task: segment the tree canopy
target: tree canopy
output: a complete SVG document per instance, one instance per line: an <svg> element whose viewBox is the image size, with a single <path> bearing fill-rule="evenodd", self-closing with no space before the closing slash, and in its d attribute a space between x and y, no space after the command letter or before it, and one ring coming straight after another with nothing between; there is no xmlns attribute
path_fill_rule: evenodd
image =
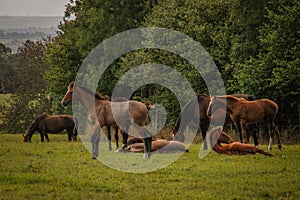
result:
<svg viewBox="0 0 300 200"><path fill-rule="evenodd" d="M296 0L246 0L159 0L113 0L109 1L101 0L70 0L65 13L64 22L59 25L58 35L41 50L44 64L48 67L43 73L43 78L47 83L46 93L50 95L53 100L51 108L54 113L64 112L59 104L69 82L74 81L79 67L91 50L104 40L123 31L138 27L162 27L178 31L192 38L203 46L210 54L221 73L227 93L242 93L255 95L259 98L267 98L275 100L280 106L279 120L283 121L283 126L299 126L298 122L300 102L299 62L300 24L300 2ZM197 93L207 93L207 88L202 78L188 62L177 55L157 49L143 49L125 55L117 59L105 73L99 84L100 92L110 95L116 83L132 66L148 63L162 63L175 69L188 79ZM144 86L134 93L134 97L141 101L162 102L171 113L168 119L171 126L179 113L179 108L175 98L168 89L154 84Z"/></svg>

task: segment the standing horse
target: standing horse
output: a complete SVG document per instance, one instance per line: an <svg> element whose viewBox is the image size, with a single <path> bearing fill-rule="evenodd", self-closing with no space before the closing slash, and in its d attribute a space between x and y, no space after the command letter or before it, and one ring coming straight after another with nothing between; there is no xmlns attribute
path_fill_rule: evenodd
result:
<svg viewBox="0 0 300 200"><path fill-rule="evenodd" d="M221 153L228 155L243 155L259 153L268 156L273 156L273 155L258 148L252 145L243 143L237 142L228 143L227 145L223 146L221 144L222 141L227 141L227 138L225 133L223 132L221 127L215 127L209 131L209 136L211 144L211 145L214 151L220 154Z"/></svg>
<svg viewBox="0 0 300 200"><path fill-rule="evenodd" d="M183 142L185 138L183 133L188 124L192 121L196 122L197 121L199 122L200 130L201 128L202 137L204 144L204 149L207 149L207 143L205 139L207 130L209 126L210 120L208 116L207 115L207 109L210 102L210 97L207 95L201 94L196 97L188 103L184 107L176 121L175 125L173 129L173 133L174 139ZM183 116L189 116L187 117L181 117Z"/></svg>
<svg viewBox="0 0 300 200"><path fill-rule="evenodd" d="M215 96L211 98L211 102L210 107L211 105L222 106L226 106L227 110L230 114L232 119L236 124L239 132L244 138L246 135L246 129L247 125L256 123L263 122L268 124L270 140L269 141L269 150L273 149L272 148L273 136L275 131L278 141L278 146L281 150L281 143L278 129L274 122L276 115L278 111L278 105L274 102L268 99L262 99L251 101L245 101L247 100L237 98L231 95L225 96Z"/></svg>
<svg viewBox="0 0 300 200"><path fill-rule="evenodd" d="M233 122L230 116L230 113L225 110L221 108L218 108L211 116L211 124L215 126L223 126L223 124L228 124L232 123ZM252 136L254 141L254 145L257 146L258 146L258 136L257 125L255 124L248 124L246 128L246 142L250 142L249 141L250 136ZM257 98L253 95L237 94L232 94L232 96L234 96L238 98L242 98L246 100L251 101L255 100ZM239 134L240 140L243 144L243 139L242 134ZM211 107L209 105L208 114L206 115L210 116L210 109ZM225 122L223 123L224 117L225 115Z"/></svg>
<svg viewBox="0 0 300 200"><path fill-rule="evenodd" d="M126 102L113 102L105 100L96 93L87 88L76 84L76 86L73 82L69 84L68 89L66 93L61 102L62 106L67 106L72 100L78 101L84 108L87 112L89 121L94 125L94 132L91 139L92 145L92 155L94 160L98 155L98 149L100 137L100 127L107 126L118 126L127 132L130 124L136 129L140 136L144 138L145 149L144 150L144 158L149 159L151 154L151 146L152 136L150 132L144 127L146 122L148 118L148 110L146 105L142 103L135 101L131 100ZM125 141L123 137L123 143L126 148L128 135ZM91 105L91 100L93 100L93 105ZM98 120L99 126L97 123Z"/></svg>
<svg viewBox="0 0 300 200"><path fill-rule="evenodd" d="M73 116L67 115L59 115L49 116L45 114L41 114L43 115L38 116L32 123L26 135L23 135L24 139L24 142L31 142L31 138L35 131L37 131L40 133L41 141L44 142L44 136L46 137L46 141L49 142L48 132L49 133L58 133L64 130L68 131L68 141L72 141L70 140L76 141L77 131L75 127L75 121ZM74 130L74 135L73 133Z"/></svg>

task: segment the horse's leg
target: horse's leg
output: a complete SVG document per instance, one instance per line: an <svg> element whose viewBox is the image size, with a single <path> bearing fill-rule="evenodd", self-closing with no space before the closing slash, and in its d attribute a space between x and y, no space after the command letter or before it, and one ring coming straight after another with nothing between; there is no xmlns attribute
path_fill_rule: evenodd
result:
<svg viewBox="0 0 300 200"><path fill-rule="evenodd" d="M43 133L43 137L45 134L46 141L49 142L50 142L47 131L42 131ZM44 141L44 136L43 138L43 143Z"/></svg>
<svg viewBox="0 0 300 200"><path fill-rule="evenodd" d="M106 126L107 130L108 145L108 150L111 151L112 150L111 139L111 133L110 126Z"/></svg>
<svg viewBox="0 0 300 200"><path fill-rule="evenodd" d="M269 143L268 150L271 151L272 150L273 136L274 135L273 132L273 123L268 123L269 138Z"/></svg>
<svg viewBox="0 0 300 200"><path fill-rule="evenodd" d="M144 156L142 156L146 159L150 159L151 153L152 137L147 137L149 138L144 138Z"/></svg>
<svg viewBox="0 0 300 200"><path fill-rule="evenodd" d="M200 125L201 133L202 133L203 145L204 143L203 149L206 150L207 150L207 146L206 133L207 129L205 125L204 126L202 122Z"/></svg>
<svg viewBox="0 0 300 200"><path fill-rule="evenodd" d="M247 127L246 131L247 133L247 140L249 143L249 139L251 135L253 137L254 145L254 146L258 147L258 143L257 130L257 125L255 124L248 124Z"/></svg>
<svg viewBox="0 0 300 200"><path fill-rule="evenodd" d="M42 142L44 142L44 135L43 131L38 132L40 133L41 141Z"/></svg>
<svg viewBox="0 0 300 200"><path fill-rule="evenodd" d="M236 125L238 133L240 138L240 142L243 143L243 140L241 127L240 122L236 122Z"/></svg>
<svg viewBox="0 0 300 200"><path fill-rule="evenodd" d="M130 123L131 122L127 122L126 124L125 131L122 131L123 144L122 149L125 149L127 147L128 135L128 131Z"/></svg>
<svg viewBox="0 0 300 200"><path fill-rule="evenodd" d="M278 143L278 147L280 151L282 147L281 143L281 140L278 128L273 122L273 131L275 132L277 139Z"/></svg>
<svg viewBox="0 0 300 200"><path fill-rule="evenodd" d="M116 150L120 149L119 148L119 143L118 145L119 137L118 132L118 128L116 125L115 130L115 134L114 135L116 146Z"/></svg>
<svg viewBox="0 0 300 200"><path fill-rule="evenodd" d="M152 140L152 136L150 132L145 128L143 128L144 136L144 156L142 156L146 159L150 159L151 153Z"/></svg>
<svg viewBox="0 0 300 200"><path fill-rule="evenodd" d="M47 142L50 142L48 135L47 131L46 133L45 131L45 137Z"/></svg>
<svg viewBox="0 0 300 200"><path fill-rule="evenodd" d="M97 158L99 153L99 149L97 148L99 148L100 134L100 126L96 126L93 134L91 138L92 148L92 158L95 159Z"/></svg>
<svg viewBox="0 0 300 200"><path fill-rule="evenodd" d="M258 139L258 133L259 135L258 130L258 125L256 124L251 125L253 126L253 130L252 135L254 142L254 144L257 148L259 146Z"/></svg>
<svg viewBox="0 0 300 200"><path fill-rule="evenodd" d="M67 129L68 137L68 142L71 142L72 140L73 133L72 129Z"/></svg>
<svg viewBox="0 0 300 200"><path fill-rule="evenodd" d="M244 139L245 137L245 143L249 143L249 139L248 141L247 138L246 127L247 129L246 124L245 122L240 122L241 133L240 136L241 134L240 138Z"/></svg>
<svg viewBox="0 0 300 200"><path fill-rule="evenodd" d="M77 137L78 133L76 127L74 127L73 130L74 130L74 134L72 139L74 140L72 141L77 141Z"/></svg>

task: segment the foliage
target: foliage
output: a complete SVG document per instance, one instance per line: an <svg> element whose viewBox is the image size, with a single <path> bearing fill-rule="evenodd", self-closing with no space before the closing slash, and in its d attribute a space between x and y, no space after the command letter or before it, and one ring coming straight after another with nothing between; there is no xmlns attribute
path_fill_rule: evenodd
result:
<svg viewBox="0 0 300 200"><path fill-rule="evenodd" d="M33 119L38 115L44 113L51 113L50 99L48 97L47 92L46 94L47 83L43 77L47 66L44 61L43 56L46 49L46 43L49 41L38 41L37 42L27 41L19 48L18 53L19 58L18 63L16 67L16 84L15 82L16 89L15 93L10 100L10 104L3 104L1 110L3 119L3 123L1 125L1 130L11 133L24 132L28 127Z"/></svg>
<svg viewBox="0 0 300 200"><path fill-rule="evenodd" d="M39 54L49 67L41 73L41 77L45 77L47 84L47 92L53 101L51 107L54 113L72 112L69 110L63 110L60 102L70 81L74 81L79 67L91 50L103 41L113 35L129 29L143 26L162 27L181 32L192 38L203 46L210 54L221 73L227 93L241 93L252 94L259 98L268 98L277 102L280 108L278 120L284 128L288 126L296 129L299 125L298 117L299 113L299 58L299 13L300 6L298 0L262 0L258 2L254 0L222 0L218 1L208 0L163 0L159 1L153 0L131 0L111 1L97 0L93 1L85 0L70 0L65 13L64 23L60 24L58 34L51 42L47 43L47 48L41 50L43 54ZM107 69L101 78L98 89L101 93L110 95L115 85L123 75L135 66L150 63L159 63L172 67L187 79L196 93L208 93L206 85L201 76L192 65L178 55L157 49L142 49L120 57ZM177 100L170 90L156 84L149 84L136 89L133 98L143 102L156 103L162 104L168 112L168 125L172 126L180 111ZM14 67L7 67L11 60L8 52L2 62L0 78L7 89L7 77L11 77L11 74L18 73ZM132 80L139 80L140 76L135 76ZM92 76L98 76L98 73L93 71ZM38 95L40 91L34 91L33 95ZM181 95L185 96L184 90ZM13 87L21 86L20 84Z"/></svg>
<svg viewBox="0 0 300 200"><path fill-rule="evenodd" d="M219 155L212 151L204 158L199 160L198 153L201 145L193 145L189 148L190 152L186 153L172 164L162 169L149 173L138 174L121 172L110 168L97 161L91 159L91 155L81 142L73 143L68 143L66 135L49 135L51 142L42 144L38 135L34 135L31 143L23 143L21 135L13 135L1 134L0 159L4 161L0 163L0 199L188 199L299 199L299 178L300 145L285 146L282 153L275 149L271 152L277 155L276 157L266 157L262 155L236 156ZM119 153L106 152L113 157ZM153 154L153 160L158 156ZM260 148L267 149L266 145ZM140 160L144 162L141 154Z"/></svg>
<svg viewBox="0 0 300 200"><path fill-rule="evenodd" d="M105 39L113 35L128 29L138 27L143 19L144 15L149 11L149 0L117 0L110 1L98 0L93 1L83 0L75 1L71 0L66 9L64 23L59 26L60 31L58 35L49 46L45 56L49 64L50 68L46 75L47 80L49 83L49 88L51 92L51 96L54 98L55 102L59 102L69 83L75 80L76 73L84 59L89 53L93 49ZM109 94L113 84L117 81L115 81L114 73L108 72L102 83L101 92L105 94ZM54 112L61 112L62 107L56 104L54 107ZM109 87L103 87L107 85Z"/></svg>
<svg viewBox="0 0 300 200"><path fill-rule="evenodd" d="M0 93L10 93L14 92L14 84L13 84L15 77L15 68L17 61L18 58L17 55L11 53L11 48L5 46L4 44L0 43Z"/></svg>

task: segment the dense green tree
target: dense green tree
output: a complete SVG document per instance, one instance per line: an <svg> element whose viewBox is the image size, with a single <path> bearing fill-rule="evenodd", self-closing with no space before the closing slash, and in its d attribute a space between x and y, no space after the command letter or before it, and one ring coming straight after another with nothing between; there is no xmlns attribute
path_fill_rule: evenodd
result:
<svg viewBox="0 0 300 200"><path fill-rule="evenodd" d="M19 48L17 53L19 58L16 68L16 89L15 93L10 100L9 104L2 105L1 110L3 118L3 121L1 125L1 130L4 132L14 133L25 132L32 121L37 115L44 113L51 114L50 100L46 92L47 84L46 80L44 78L44 74L47 68L47 66L44 60L43 55L46 49L46 45L48 41L41 41L33 42L28 40L21 46Z"/></svg>
<svg viewBox="0 0 300 200"><path fill-rule="evenodd" d="M140 26L146 13L148 12L150 8L149 4L153 5L154 2L147 0L111 0L113 1L97 0L93 1L87 0L79 0L75 1L71 0L70 4L68 4L65 14L65 20L59 27L60 30L57 37L54 40L49 46L46 56L50 69L46 75L51 93L51 95L54 99L55 104L53 105L55 112L62 112L59 102L69 82L75 80L76 74L84 58L89 54L91 50L99 44L105 39L113 35L128 29ZM100 83L101 91L106 94L110 93L112 84L116 82L115 74L108 71Z"/></svg>
<svg viewBox="0 0 300 200"><path fill-rule="evenodd" d="M259 1L231 0L209 1L201 0L162 0L158 1L148 0L141 1L135 0L108 1L100 0L79 0L71 1L67 8L64 22L59 26L60 30L58 35L48 47L46 54L46 58L50 68L46 75L50 91L55 103L53 107L56 112L63 112L59 103L69 82L74 80L81 63L93 48L107 38L122 31L141 26L154 26L168 28L186 34L202 45L210 54L221 72L227 93L246 93L255 95L259 98L269 98L275 100L281 107L280 113L285 110L285 116L295 124L297 118L295 118L299 101L299 19L299 0L265 0ZM197 93L207 93L207 88L202 78L188 62L177 55L156 49L146 49L130 53L116 60L102 77L98 87L103 94L110 94L119 78L123 75L133 66L154 62L171 66L187 78ZM179 110L177 101L170 91L156 84L143 86L135 92L135 97L142 101L163 102L165 106L172 114L170 122L177 116ZM293 116L286 115L293 109ZM97 72L93 72L93 76L97 76Z"/></svg>
<svg viewBox="0 0 300 200"><path fill-rule="evenodd" d="M10 93L14 92L14 85L15 73L15 66L17 62L17 55L11 53L11 48L5 46L4 44L0 43L0 93Z"/></svg>

